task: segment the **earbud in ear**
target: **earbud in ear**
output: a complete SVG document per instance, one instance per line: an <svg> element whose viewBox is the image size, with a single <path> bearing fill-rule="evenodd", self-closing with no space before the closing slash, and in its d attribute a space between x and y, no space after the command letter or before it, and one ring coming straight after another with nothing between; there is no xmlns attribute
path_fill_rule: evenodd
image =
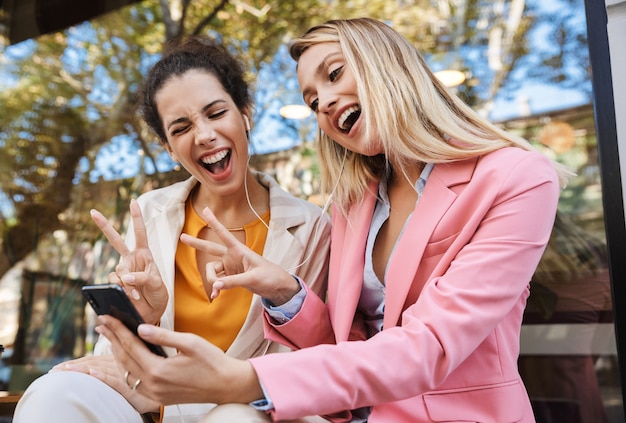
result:
<svg viewBox="0 0 626 423"><path fill-rule="evenodd" d="M243 115L244 118L246 131L249 132L251 130L250 125L249 119L248 119L247 115Z"/></svg>

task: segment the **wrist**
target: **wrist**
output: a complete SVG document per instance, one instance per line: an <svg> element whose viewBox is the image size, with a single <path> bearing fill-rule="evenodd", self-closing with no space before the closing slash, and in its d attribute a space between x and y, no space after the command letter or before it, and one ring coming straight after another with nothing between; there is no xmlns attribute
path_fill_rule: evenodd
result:
<svg viewBox="0 0 626 423"><path fill-rule="evenodd" d="M232 380L235 386L238 385L236 389L228 389L227 395L235 394L235 398L229 398L224 402L251 403L260 399L264 398L264 393L255 370L249 360L237 360L233 363L236 367L235 372L228 375L228 380Z"/></svg>
<svg viewBox="0 0 626 423"><path fill-rule="evenodd" d="M277 291L273 297L268 299L272 304L274 306L281 306L285 304L291 300L302 288L298 280L295 276L289 275L290 282L282 285L285 287Z"/></svg>

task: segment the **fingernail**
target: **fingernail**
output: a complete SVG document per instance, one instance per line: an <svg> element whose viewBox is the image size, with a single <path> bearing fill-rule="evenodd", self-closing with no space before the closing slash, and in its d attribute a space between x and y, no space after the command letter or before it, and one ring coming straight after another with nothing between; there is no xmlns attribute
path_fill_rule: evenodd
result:
<svg viewBox="0 0 626 423"><path fill-rule="evenodd" d="M125 274L119 279L121 279L123 283L127 283L131 284L135 282L135 276L131 274Z"/></svg>
<svg viewBox="0 0 626 423"><path fill-rule="evenodd" d="M131 293L132 297L136 300L139 300L141 298L140 294L136 289L132 289Z"/></svg>
<svg viewBox="0 0 626 423"><path fill-rule="evenodd" d="M51 372L66 371L70 371L74 369L74 366L68 363L62 363L55 366L51 369L48 371Z"/></svg>
<svg viewBox="0 0 626 423"><path fill-rule="evenodd" d="M102 376L102 373L99 371L95 369L91 368L88 369L89 374L95 377L99 377Z"/></svg>
<svg viewBox="0 0 626 423"><path fill-rule="evenodd" d="M154 332L153 326L152 325L144 324L140 324L137 329L139 334L141 335L148 336L152 335Z"/></svg>

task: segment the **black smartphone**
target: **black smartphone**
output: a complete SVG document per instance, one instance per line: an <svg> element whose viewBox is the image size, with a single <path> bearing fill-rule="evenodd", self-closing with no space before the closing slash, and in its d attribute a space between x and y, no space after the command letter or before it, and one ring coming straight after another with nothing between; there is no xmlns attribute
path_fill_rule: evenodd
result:
<svg viewBox="0 0 626 423"><path fill-rule="evenodd" d="M124 325L136 335L138 325L144 322L142 318L126 294L120 286L116 284L98 284L96 285L87 285L82 287L82 293L91 306L98 315L108 314L114 317L121 321ZM141 339L151 352L160 356L167 357L167 355L161 346L150 343Z"/></svg>

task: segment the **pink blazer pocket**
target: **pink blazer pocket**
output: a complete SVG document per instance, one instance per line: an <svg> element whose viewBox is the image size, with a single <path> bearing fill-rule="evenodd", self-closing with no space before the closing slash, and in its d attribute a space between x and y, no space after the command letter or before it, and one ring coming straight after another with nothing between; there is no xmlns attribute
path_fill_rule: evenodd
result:
<svg viewBox="0 0 626 423"><path fill-rule="evenodd" d="M524 414L524 405L526 396L524 388L518 380L510 382L460 389L433 392L423 395L425 407L431 419L436 422L469 422L492 423L511 423L520 421Z"/></svg>
<svg viewBox="0 0 626 423"><path fill-rule="evenodd" d="M458 237L459 233L455 233L450 235L443 239L439 240L431 240L426 247L423 254L423 258L427 258L432 257L439 256L446 252L450 247L455 239Z"/></svg>

